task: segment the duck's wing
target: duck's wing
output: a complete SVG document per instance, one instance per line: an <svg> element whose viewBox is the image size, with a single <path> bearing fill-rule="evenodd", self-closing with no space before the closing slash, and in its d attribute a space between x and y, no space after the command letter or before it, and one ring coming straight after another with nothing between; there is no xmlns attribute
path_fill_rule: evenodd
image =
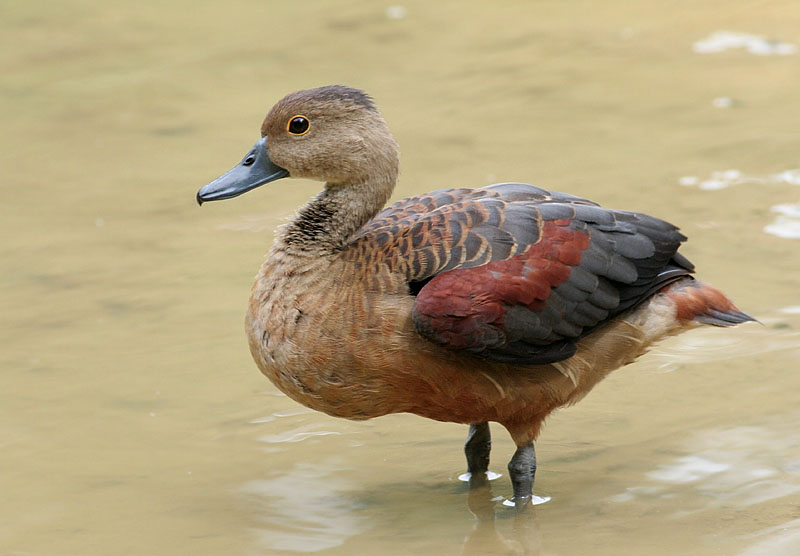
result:
<svg viewBox="0 0 800 556"><path fill-rule="evenodd" d="M523 364L540 364L562 360L575 353L577 340L624 311L630 309L670 282L693 271L693 265L676 251L685 238L672 224L640 213L604 209L585 199L517 183L475 189L444 190L403 200L382 211L360 231L342 255L352 260L388 265L392 272L406 276L410 292L416 295L413 318L417 331L426 338L449 349L462 350L491 360Z"/></svg>

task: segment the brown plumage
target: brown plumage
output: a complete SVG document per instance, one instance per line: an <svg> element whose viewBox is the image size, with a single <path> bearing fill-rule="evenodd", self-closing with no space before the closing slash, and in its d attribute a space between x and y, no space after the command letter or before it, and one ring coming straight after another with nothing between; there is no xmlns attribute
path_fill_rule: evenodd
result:
<svg viewBox="0 0 800 556"><path fill-rule="evenodd" d="M273 106L262 126L262 138L239 165L199 191L198 201L225 199L286 175L326 181L324 190L300 210L292 222L280 229L253 287L246 323L251 352L261 371L281 390L300 403L335 416L359 420L399 412L472 425L465 449L473 484L482 480L488 465L490 440L487 422L496 421L508 429L518 448L509 465L517 507L524 507L530 499L535 469L534 441L546 416L556 408L578 401L611 371L634 360L658 339L701 324L731 326L751 319L719 291L690 277L694 266L677 251L685 237L671 224L643 214L605 209L588 200L515 182L474 189L448 189L401 200L381 211L393 190L398 170L398 147L369 96L339 85L292 93Z"/></svg>

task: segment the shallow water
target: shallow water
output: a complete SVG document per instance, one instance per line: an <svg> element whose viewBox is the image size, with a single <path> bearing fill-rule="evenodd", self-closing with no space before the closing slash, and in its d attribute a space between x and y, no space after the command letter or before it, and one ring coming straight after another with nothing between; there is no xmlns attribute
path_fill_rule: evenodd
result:
<svg viewBox="0 0 800 556"><path fill-rule="evenodd" d="M0 554L349 554L582 554L793 555L800 553L800 372L800 241L797 236L799 146L800 5L792 2L537 2L529 5L410 1L401 7L352 1L279 3L232 0L223 8L185 1L120 4L75 0L61 3L6 3L0 6L0 149L2 253L0 331ZM670 340L638 362L614 374L582 403L551 417L538 445L537 493L553 498L521 520L500 502L511 493L506 475L472 495L459 480L465 427L401 415L355 424L308 411L276 392L251 363L241 326L250 283L275 227L319 187L311 182L282 181L238 199L197 209L195 189L236 163L257 137L260 121L269 105L291 89L344 82L372 92L403 148L403 170L395 198L442 187L520 180L593 198L603 204L653 213L679 224L691 240L684 249L703 277L721 287L762 322L732 330L702 329ZM748 37L740 46L702 52L693 46L724 30ZM502 473L514 447L500 427L494 427L493 469Z"/></svg>

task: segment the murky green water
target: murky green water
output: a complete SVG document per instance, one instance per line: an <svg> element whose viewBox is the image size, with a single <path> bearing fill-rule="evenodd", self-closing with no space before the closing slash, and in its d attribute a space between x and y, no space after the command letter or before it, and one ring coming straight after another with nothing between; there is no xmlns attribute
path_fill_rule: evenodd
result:
<svg viewBox="0 0 800 556"><path fill-rule="evenodd" d="M694 52L691 45L726 29L800 46L800 5L793 2L671 2L403 3L403 7L351 1L287 3L233 0L224 6L189 1L120 3L74 1L0 4L0 186L3 192L0 291L0 555L348 554L794 555L800 553L800 239L789 237L800 223L800 175L784 172L800 166L800 53ZM552 417L539 443L537 492L554 498L522 521L490 498L511 494L507 476L470 497L460 481L464 428L403 415L356 424L309 412L277 393L251 363L241 324L251 281L276 225L319 188L314 182L282 181L237 200L197 209L195 190L235 163L254 141L267 108L289 90L341 82L371 91L403 147L403 170L396 198L436 188L518 180L586 196L610 206L650 212L679 224L691 239L684 252L697 263L699 274L722 288L763 323L732 330L704 330L680 336L606 381L582 403ZM499 426L495 431L494 470L502 472L514 447Z"/></svg>

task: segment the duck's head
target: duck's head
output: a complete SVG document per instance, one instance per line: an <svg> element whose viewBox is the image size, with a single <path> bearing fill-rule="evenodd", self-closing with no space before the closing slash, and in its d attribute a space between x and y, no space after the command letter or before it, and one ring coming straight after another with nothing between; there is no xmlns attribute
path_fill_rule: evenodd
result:
<svg viewBox="0 0 800 556"><path fill-rule="evenodd" d="M349 185L353 186L378 181L394 184L398 167L398 147L387 126L370 97L360 90L337 85L293 92L280 100L268 113L261 127L261 137L238 165L197 192L198 203L235 197L259 186L284 177L299 177L325 181L328 188Z"/></svg>

